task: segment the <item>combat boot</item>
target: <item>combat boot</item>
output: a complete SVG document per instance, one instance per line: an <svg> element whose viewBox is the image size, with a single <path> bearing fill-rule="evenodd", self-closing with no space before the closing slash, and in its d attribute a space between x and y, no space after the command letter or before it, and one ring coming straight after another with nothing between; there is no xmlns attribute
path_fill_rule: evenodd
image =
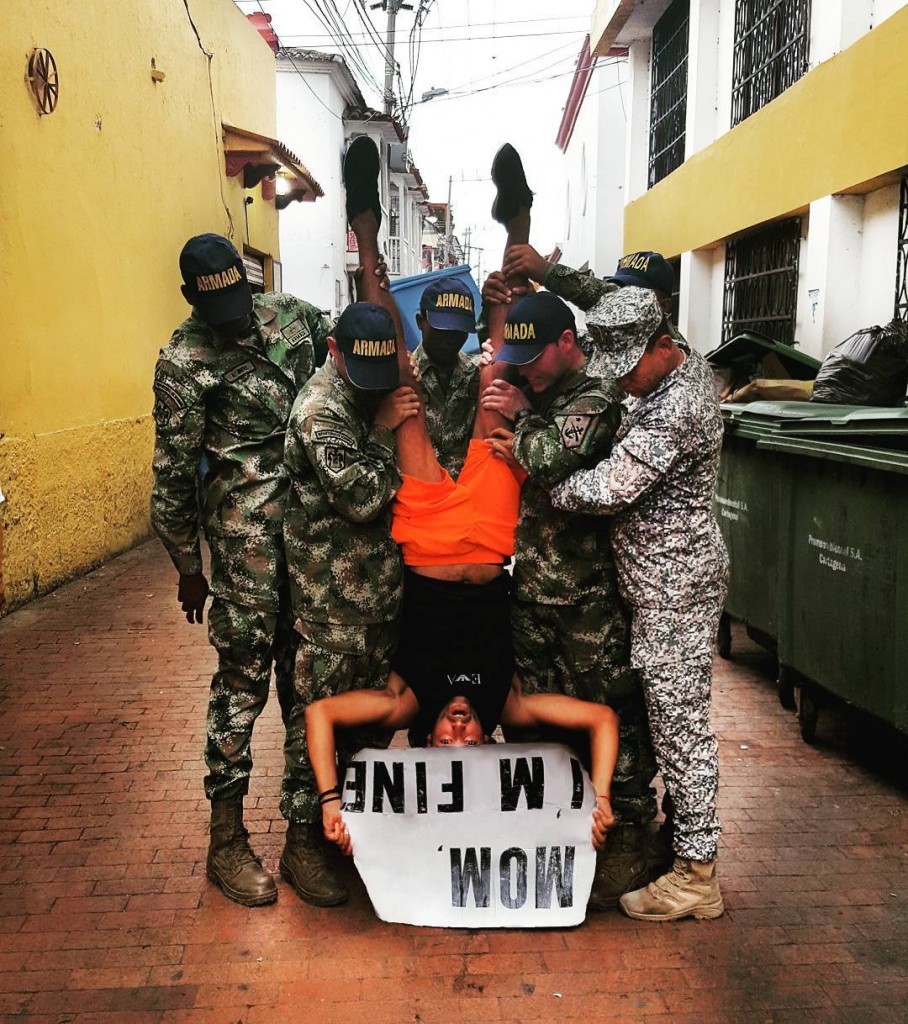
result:
<svg viewBox="0 0 908 1024"><path fill-rule="evenodd" d="M623 824L615 827L608 835L604 849L597 854L597 863L588 908L592 910L606 910L617 906L619 897L657 879L667 868L664 852L656 845L649 829L645 826Z"/></svg>
<svg viewBox="0 0 908 1024"><path fill-rule="evenodd" d="M281 876L305 902L315 906L328 907L340 904L348 899L348 891L327 861L327 841L323 838L321 824L289 822L285 847L280 860Z"/></svg>
<svg viewBox="0 0 908 1024"><path fill-rule="evenodd" d="M248 841L249 835L243 824L243 797L219 800L212 800L211 807L210 843L207 857L206 870L208 877L219 886L230 899L242 905L251 907L272 903L277 899L277 889L273 878L263 867L260 860L254 853Z"/></svg>
<svg viewBox="0 0 908 1024"><path fill-rule="evenodd" d="M709 919L721 916L724 910L724 906L718 883L715 859L704 863L676 856L672 870L646 887L622 896L620 900L621 909L630 917L638 920L671 921L690 916L700 919Z"/></svg>

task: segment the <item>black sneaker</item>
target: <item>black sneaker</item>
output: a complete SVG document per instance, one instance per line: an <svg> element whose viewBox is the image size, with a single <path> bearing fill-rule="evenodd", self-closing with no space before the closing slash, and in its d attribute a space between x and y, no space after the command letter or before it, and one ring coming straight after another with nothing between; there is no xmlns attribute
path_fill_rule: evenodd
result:
<svg viewBox="0 0 908 1024"><path fill-rule="evenodd" d="M373 211L378 227L381 222L381 212L378 187L380 168L380 158L378 149L372 139L366 136L358 136L350 145L344 157L343 170L343 177L346 193L346 210L348 222L352 223L355 216L369 209Z"/></svg>
<svg viewBox="0 0 908 1024"><path fill-rule="evenodd" d="M530 209L533 202L533 194L527 183L520 156L511 144L505 143L498 151L493 160L491 172L492 178L497 190L497 194L492 206L491 215L499 224L506 225L523 208Z"/></svg>

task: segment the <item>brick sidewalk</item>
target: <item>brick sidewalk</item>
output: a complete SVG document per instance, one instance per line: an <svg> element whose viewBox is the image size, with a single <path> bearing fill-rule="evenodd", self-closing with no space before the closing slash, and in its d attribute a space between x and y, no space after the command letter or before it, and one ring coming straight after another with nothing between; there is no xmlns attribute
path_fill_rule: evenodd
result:
<svg viewBox="0 0 908 1024"><path fill-rule="evenodd" d="M376 921L359 882L346 909L318 910L304 904L282 883L277 905L250 911L228 902L204 877L208 804L201 794L203 723L213 658L203 628L187 626L175 602L175 576L160 548L151 542L0 622L0 807L0 1020L47 1024L303 1024L571 1020L622 1022L901 1022L908 1019L908 806L904 789L871 770L834 714L821 719L817 747L803 745L795 721L776 701L766 656L736 633L734 663L717 662L714 719L721 739L723 840L721 875L728 913L718 921L651 925L604 913L569 931L462 931L389 926ZM267 866L275 869L284 833L277 802L282 760L278 703L272 700L255 731L256 770L246 813Z"/></svg>

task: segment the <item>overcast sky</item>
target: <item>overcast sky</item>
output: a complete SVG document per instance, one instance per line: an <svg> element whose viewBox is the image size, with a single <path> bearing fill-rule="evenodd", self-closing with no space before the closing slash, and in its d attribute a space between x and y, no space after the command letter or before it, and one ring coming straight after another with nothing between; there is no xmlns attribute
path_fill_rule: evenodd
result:
<svg viewBox="0 0 908 1024"><path fill-rule="evenodd" d="M521 154L530 186L534 192L532 242L545 253L562 241L564 230L564 157L554 143L583 39L589 30L594 0L560 0L555 4L529 0L432 0L423 23L415 81L412 76L410 38L417 11L399 11L395 52L405 93L414 81L409 147L434 202L447 202L449 177L456 232L463 243L467 228L472 228L472 245L483 247L482 275L499 265L504 241L503 229L492 221L489 212L495 192L489 176L492 157L502 142L511 142ZM235 0L244 14L260 10L272 15L272 25L282 44L343 53L315 12L347 27L347 43L365 68L351 67L369 103L381 110L384 63L385 12L359 0ZM448 89L450 94L421 103L421 96L432 87ZM370 18L380 39L370 37L359 15Z"/></svg>

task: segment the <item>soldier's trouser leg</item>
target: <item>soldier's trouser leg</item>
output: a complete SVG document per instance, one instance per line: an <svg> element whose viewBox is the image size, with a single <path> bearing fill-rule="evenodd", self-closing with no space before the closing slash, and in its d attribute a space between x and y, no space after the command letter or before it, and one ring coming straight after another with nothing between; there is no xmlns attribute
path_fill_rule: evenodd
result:
<svg viewBox="0 0 908 1024"><path fill-rule="evenodd" d="M305 713L307 705L319 699L354 689L383 689L387 683L391 652L396 636L396 622L383 623L367 626L345 626L301 621L296 627L302 632L296 657L295 700L289 717L285 747L285 770L282 782L280 809L283 816L294 823L313 823L321 820L313 773L306 744ZM338 757L341 763L362 747L387 747L392 735L375 731L352 730L337 738Z"/></svg>
<svg viewBox="0 0 908 1024"><path fill-rule="evenodd" d="M515 601L512 612L513 632L518 675L525 693L559 693L612 707L620 716L619 751L612 786L612 803L617 820L623 824L647 824L656 816L655 791L652 784L656 768L639 674L631 669L628 625L622 608L611 602L592 601L581 607L533 604ZM584 738L575 733L548 733L544 738L557 739L577 749L589 770L589 755ZM523 735L524 741L539 738Z"/></svg>
<svg viewBox="0 0 908 1024"><path fill-rule="evenodd" d="M209 800L221 800L247 794L252 763L251 742L253 727L267 700L270 682L276 613L244 606L216 596L212 601L209 612L209 640L218 653L218 668L212 679L208 708L205 756L208 772L205 778L205 792Z"/></svg>
<svg viewBox="0 0 908 1024"><path fill-rule="evenodd" d="M674 848L678 856L698 861L712 861L716 856L721 832L716 811L718 780L718 744L710 724L712 649L721 608L711 602L708 607L679 611L672 609L636 609L633 623L633 660L641 669L654 747L662 776L674 808Z"/></svg>

